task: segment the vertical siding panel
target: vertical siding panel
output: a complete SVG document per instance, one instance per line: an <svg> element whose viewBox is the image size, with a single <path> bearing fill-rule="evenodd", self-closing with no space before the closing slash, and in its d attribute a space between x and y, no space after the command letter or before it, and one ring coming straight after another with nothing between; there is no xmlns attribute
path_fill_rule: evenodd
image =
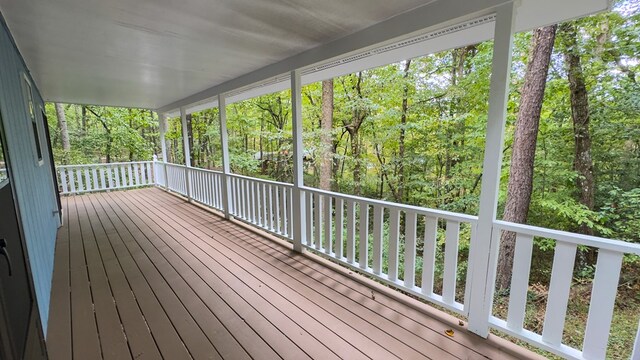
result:
<svg viewBox="0 0 640 360"><path fill-rule="evenodd" d="M43 120L40 114L40 106L44 107L36 85L32 82L33 97L36 109L36 117L44 165L38 165L35 158L32 131L23 95L23 74L29 73L13 43L4 23L0 21L0 85L0 108L6 139L6 145L12 165L13 185L20 208L20 219L22 223L33 276L34 286L43 327L46 333L55 243L58 218L53 212L57 207L50 164L48 163L49 153L46 143Z"/></svg>

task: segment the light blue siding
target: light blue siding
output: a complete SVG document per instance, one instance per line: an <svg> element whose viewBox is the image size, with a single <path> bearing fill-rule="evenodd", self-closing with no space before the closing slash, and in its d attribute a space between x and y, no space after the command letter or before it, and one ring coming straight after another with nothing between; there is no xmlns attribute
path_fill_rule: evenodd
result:
<svg viewBox="0 0 640 360"><path fill-rule="evenodd" d="M43 327L46 335L49 304L58 218L53 212L57 208L46 140L43 120L40 113L40 108L43 104L35 83L31 79L43 159L43 164L39 165L34 154L33 138L30 120L23 96L22 76L28 73L20 54L16 48L4 21L0 16L0 106L14 181L13 185L16 192L32 272L38 305Z"/></svg>

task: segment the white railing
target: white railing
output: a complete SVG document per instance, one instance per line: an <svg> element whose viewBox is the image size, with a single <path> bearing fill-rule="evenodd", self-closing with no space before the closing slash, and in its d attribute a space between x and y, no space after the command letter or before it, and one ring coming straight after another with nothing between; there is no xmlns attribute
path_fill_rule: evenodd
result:
<svg viewBox="0 0 640 360"><path fill-rule="evenodd" d="M466 237L472 236L475 229L477 218L473 216L370 199L310 188L304 188L306 208L306 246L337 260L341 263L364 272L388 284L419 297L438 304L452 311L466 315L464 301L468 301L466 294L462 303L457 300L459 244L462 226ZM434 293L436 282L436 254L439 250L443 252L441 293ZM418 237L422 237L424 246L421 254L417 254ZM439 235L444 232L444 251L439 244ZM405 231L401 234L401 223Z"/></svg>
<svg viewBox="0 0 640 360"><path fill-rule="evenodd" d="M290 184L253 178L234 174L229 175L230 187L229 201L230 203L230 212L233 216L263 229L267 231L291 240L293 239L293 209L292 205L293 193L293 186Z"/></svg>
<svg viewBox="0 0 640 360"><path fill-rule="evenodd" d="M540 348L571 359L605 359L623 257L626 254L640 255L640 245L626 242L506 222L498 220L494 222L492 258L494 275L500 239L503 232L511 232L516 234L516 242L507 318L502 319L490 314L489 322L491 326L513 336L528 342ZM585 246L597 249L598 255L595 276L593 282L589 309L582 349L576 349L562 343L567 308L578 246ZM533 246L535 238L555 240L555 250L542 333L537 333L523 328L527 301L527 295Z"/></svg>
<svg viewBox="0 0 640 360"><path fill-rule="evenodd" d="M0 182L4 180L8 177L7 172L8 171L4 168L0 169Z"/></svg>
<svg viewBox="0 0 640 360"><path fill-rule="evenodd" d="M170 190L185 196L188 196L187 189L187 166L175 164L167 163L163 165L166 167L166 181L165 186Z"/></svg>
<svg viewBox="0 0 640 360"><path fill-rule="evenodd" d="M155 184L153 167L153 161L136 162L74 165L65 165L56 167L59 184L61 187L61 194L75 194L96 191L112 190L154 185Z"/></svg>
<svg viewBox="0 0 640 360"><path fill-rule="evenodd" d="M570 359L605 359L623 257L627 254L640 255L640 245L620 241L553 230L495 220L493 224L490 255L491 265L486 278L488 292L480 299L470 299L470 275L474 270L474 258L467 258L467 279L461 279L458 261L465 260L459 249L461 241L468 241L471 249L477 241L489 240L476 238L477 217L449 212L371 199L305 187L300 188L301 199L294 198L294 186L290 184L155 161L144 162L59 166L57 170L63 194L135 187L155 184L207 206L224 211L238 219L288 240L293 240L294 222L304 217L306 225L301 241L304 247L410 294L435 303L464 316L469 316L470 304L475 302L492 303L500 239L504 232L516 233L516 245L506 318L500 318L491 312L481 315L490 326L543 349ZM579 245L596 249L598 256L583 344L581 350L562 343L576 255ZM543 330L538 333L524 327L532 253L536 239L555 240L555 251L550 280ZM302 200L305 204L300 214L293 214L294 202ZM636 347L640 347L640 336L636 336Z"/></svg>

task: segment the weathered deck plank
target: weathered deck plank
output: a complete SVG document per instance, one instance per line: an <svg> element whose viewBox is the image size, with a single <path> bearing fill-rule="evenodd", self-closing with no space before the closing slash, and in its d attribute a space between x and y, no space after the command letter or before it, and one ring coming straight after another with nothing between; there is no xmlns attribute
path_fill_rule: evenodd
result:
<svg viewBox="0 0 640 360"><path fill-rule="evenodd" d="M58 235L49 327L48 346L51 359L98 359L102 358L229 359L333 359L409 359L511 359L515 357L466 332L459 332L452 338L442 333L450 326L385 294L305 256L294 253L289 248L158 189L143 189L123 192L102 193L62 198L67 222Z"/></svg>

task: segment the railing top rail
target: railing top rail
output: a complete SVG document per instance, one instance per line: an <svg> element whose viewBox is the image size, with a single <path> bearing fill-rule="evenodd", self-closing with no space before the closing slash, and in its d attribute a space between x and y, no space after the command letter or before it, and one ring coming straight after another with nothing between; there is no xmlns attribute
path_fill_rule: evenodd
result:
<svg viewBox="0 0 640 360"><path fill-rule="evenodd" d="M406 211L409 210L419 214L440 218L448 220L459 221L474 223L477 221L477 217L472 215L456 213L443 210L434 209L402 204L381 200L367 198L351 195L339 193L313 188L304 186L303 190L330 196L347 200L358 201L364 202L375 205L379 205L388 208Z"/></svg>
<svg viewBox="0 0 640 360"><path fill-rule="evenodd" d="M170 163L166 162L157 162L168 166L171 166L181 168L186 168L186 166L181 164Z"/></svg>
<svg viewBox="0 0 640 360"><path fill-rule="evenodd" d="M191 167L188 169L199 171L213 173L218 174L222 174L222 172L217 170L207 169L195 167Z"/></svg>
<svg viewBox="0 0 640 360"><path fill-rule="evenodd" d="M153 163L153 161L133 161L131 162L118 162L104 163L84 164L62 165L57 165L56 168L68 168L87 167L103 166L122 165L134 164L149 163Z"/></svg>
<svg viewBox="0 0 640 360"><path fill-rule="evenodd" d="M615 240L593 236L578 234L564 231L549 229L528 225L513 223L501 220L494 220L494 226L498 229L539 237L550 238L558 241L594 247L622 253L626 253L640 255L640 244L631 243L619 240Z"/></svg>
<svg viewBox="0 0 640 360"><path fill-rule="evenodd" d="M274 181L273 180L269 180L251 177L237 174L229 174L229 176L248 180L260 182L268 184L281 186L288 187L293 187L293 184Z"/></svg>

